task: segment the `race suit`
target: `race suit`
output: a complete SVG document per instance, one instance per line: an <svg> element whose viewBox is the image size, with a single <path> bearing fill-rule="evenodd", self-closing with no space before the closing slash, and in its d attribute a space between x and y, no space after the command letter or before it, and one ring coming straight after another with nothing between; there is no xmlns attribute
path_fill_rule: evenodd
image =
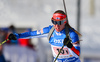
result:
<svg viewBox="0 0 100 62"><path fill-rule="evenodd" d="M54 59L55 59L58 54L60 50L63 45L64 38L66 37L65 29L61 30L63 31L57 32L55 29L53 32L49 41L49 42L51 45L51 47ZM75 53L69 48L66 46L64 46L64 47L56 61L57 62L80 62L79 56ZM48 27L46 27L40 30L33 31L21 33L19 34L15 33L15 36L18 38L16 39L21 38L29 38L42 37L47 37L47 36L49 32L52 27L51 25ZM79 41L78 35L73 31L74 30L69 29L69 35L72 42L73 43L74 43L78 41ZM80 51L80 45L78 44L72 46L76 47L74 48Z"/></svg>

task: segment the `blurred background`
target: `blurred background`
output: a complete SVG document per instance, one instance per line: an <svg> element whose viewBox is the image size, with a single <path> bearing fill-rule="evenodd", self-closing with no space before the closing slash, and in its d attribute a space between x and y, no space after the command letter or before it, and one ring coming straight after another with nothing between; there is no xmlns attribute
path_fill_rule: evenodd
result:
<svg viewBox="0 0 100 62"><path fill-rule="evenodd" d="M63 0L0 0L0 42L4 41L10 33L14 32L19 33L20 33L33 30L38 30L44 27L46 27L50 25L52 25L51 20L51 18L53 14L56 10L64 10L63 4ZM83 36L79 39L83 40L80 42L81 48L81 53L80 58L82 62L100 62L100 44L99 40L100 36L100 27L99 29L100 23L100 0L65 0L66 4L67 13L68 17L69 23L72 27L78 30L82 35ZM19 39L15 41L6 41L8 42L1 46L0 47L0 62L37 62L52 62L53 59L51 51L50 45L48 42L47 38L35 38L33 39ZM2 61L3 60L5 61Z"/></svg>

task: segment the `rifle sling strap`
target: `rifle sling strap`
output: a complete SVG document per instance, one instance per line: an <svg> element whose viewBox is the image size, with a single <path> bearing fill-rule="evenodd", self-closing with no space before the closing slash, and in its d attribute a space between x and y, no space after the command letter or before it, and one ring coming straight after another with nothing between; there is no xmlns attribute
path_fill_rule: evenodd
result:
<svg viewBox="0 0 100 62"><path fill-rule="evenodd" d="M48 34L48 37L47 37L49 41L54 30L54 28L53 26ZM66 37L69 37L69 30L68 26L65 25L65 27Z"/></svg>

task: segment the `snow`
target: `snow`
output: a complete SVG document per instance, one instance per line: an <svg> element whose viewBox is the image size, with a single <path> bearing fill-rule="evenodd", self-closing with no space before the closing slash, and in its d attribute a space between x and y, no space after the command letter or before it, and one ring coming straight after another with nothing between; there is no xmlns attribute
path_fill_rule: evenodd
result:
<svg viewBox="0 0 100 62"><path fill-rule="evenodd" d="M10 26L8 25L13 24L17 27L34 27L38 29L45 27L52 24L50 18L51 20L52 15L54 12L55 11L59 9L61 10L65 10L63 8L62 0L0 0L0 27L5 26ZM82 53L80 54L84 55L85 53L85 56L88 51L89 55L95 55L96 52L99 56L100 53L97 52L100 52L100 40L99 42L100 34L100 27L99 29L100 23L100 3L99 5L100 0L94 0L94 13L92 16L90 13L91 9L90 11L90 0L81 0L81 14L80 33L82 34L82 38L80 38L84 41L81 41L81 47ZM70 25L76 29L77 13L77 0L64 0L66 1L67 11L69 21ZM43 43L48 45L48 43L47 42L43 42ZM48 41L47 40L46 37L44 40ZM38 27L40 28L37 28ZM92 53L89 53L90 52Z"/></svg>

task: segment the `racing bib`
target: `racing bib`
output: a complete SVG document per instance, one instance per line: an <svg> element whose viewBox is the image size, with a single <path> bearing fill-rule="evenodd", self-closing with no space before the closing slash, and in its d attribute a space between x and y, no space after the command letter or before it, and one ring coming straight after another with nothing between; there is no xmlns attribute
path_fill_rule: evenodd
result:
<svg viewBox="0 0 100 62"><path fill-rule="evenodd" d="M66 47L65 46L59 55L58 59L59 58L65 58L72 57L71 53L70 53L68 48ZM59 52L62 47L58 46L60 47L51 45L52 50L54 58L55 57L57 56Z"/></svg>

